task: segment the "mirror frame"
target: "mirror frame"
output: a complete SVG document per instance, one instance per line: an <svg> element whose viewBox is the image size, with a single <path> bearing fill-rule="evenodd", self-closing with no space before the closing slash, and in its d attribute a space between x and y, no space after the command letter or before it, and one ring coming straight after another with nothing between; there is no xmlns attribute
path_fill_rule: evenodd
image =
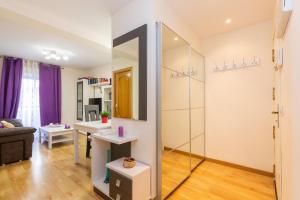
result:
<svg viewBox="0 0 300 200"><path fill-rule="evenodd" d="M138 63L139 69L139 116L138 120L142 120L147 121L147 24L145 24L129 32L114 39L113 40L113 48L125 43L133 39L138 38L139 40L139 48L138 53L139 51L139 65Z"/></svg>

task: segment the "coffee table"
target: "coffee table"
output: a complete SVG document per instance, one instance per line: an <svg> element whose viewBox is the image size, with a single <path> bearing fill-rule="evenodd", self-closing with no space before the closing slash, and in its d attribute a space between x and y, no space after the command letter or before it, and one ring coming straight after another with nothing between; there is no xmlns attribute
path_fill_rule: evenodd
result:
<svg viewBox="0 0 300 200"><path fill-rule="evenodd" d="M51 149L53 144L58 143L70 141L74 141L73 136L73 128L65 129L63 125L62 126L54 127L48 126L40 127L39 130L39 139L40 143L42 143L42 139L48 142L48 148Z"/></svg>

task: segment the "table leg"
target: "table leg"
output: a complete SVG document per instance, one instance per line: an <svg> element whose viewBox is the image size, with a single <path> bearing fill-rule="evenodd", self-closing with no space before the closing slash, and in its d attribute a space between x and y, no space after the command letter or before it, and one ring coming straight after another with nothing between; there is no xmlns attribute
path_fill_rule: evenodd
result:
<svg viewBox="0 0 300 200"><path fill-rule="evenodd" d="M48 133L48 148L51 149L52 149L52 134Z"/></svg>
<svg viewBox="0 0 300 200"><path fill-rule="evenodd" d="M39 143L42 143L41 138L41 129L39 129Z"/></svg>
<svg viewBox="0 0 300 200"><path fill-rule="evenodd" d="M79 163L79 143L78 145L79 141L78 130L74 129L73 134L74 138L73 136L74 142L74 160L76 164Z"/></svg>

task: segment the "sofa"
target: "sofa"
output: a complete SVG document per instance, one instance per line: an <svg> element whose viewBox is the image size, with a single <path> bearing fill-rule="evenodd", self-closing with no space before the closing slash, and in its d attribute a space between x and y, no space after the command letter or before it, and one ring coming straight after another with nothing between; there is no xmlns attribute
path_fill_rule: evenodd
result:
<svg viewBox="0 0 300 200"><path fill-rule="evenodd" d="M28 160L32 155L32 146L34 139L34 134L36 130L35 128L29 127L23 127L22 123L19 120L15 119L0 119L0 121L4 120L14 125L16 127L12 128L0 128L0 165L6 164L22 160Z"/></svg>

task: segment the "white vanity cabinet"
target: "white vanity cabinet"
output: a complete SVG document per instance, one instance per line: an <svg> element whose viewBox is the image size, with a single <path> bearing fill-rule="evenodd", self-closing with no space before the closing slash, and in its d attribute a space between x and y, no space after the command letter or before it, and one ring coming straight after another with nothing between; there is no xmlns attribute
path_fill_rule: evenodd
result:
<svg viewBox="0 0 300 200"><path fill-rule="evenodd" d="M150 196L150 167L140 162L136 162L136 166L133 168L125 168L122 166L123 162L123 158L111 162L106 165L110 170L109 197L115 200L149 200Z"/></svg>
<svg viewBox="0 0 300 200"><path fill-rule="evenodd" d="M92 134L92 180L94 188L94 191L106 200L114 199L115 200L150 200L150 167L147 165L140 162L137 162L135 167L130 169L124 168L122 165L124 157L128 157L131 156L131 145L138 141L137 137L127 134L123 137L118 137L115 131L111 129L103 130L98 133ZM107 175L107 170L109 170L109 183L105 183ZM110 153L111 162L107 163L108 153L109 151Z"/></svg>

